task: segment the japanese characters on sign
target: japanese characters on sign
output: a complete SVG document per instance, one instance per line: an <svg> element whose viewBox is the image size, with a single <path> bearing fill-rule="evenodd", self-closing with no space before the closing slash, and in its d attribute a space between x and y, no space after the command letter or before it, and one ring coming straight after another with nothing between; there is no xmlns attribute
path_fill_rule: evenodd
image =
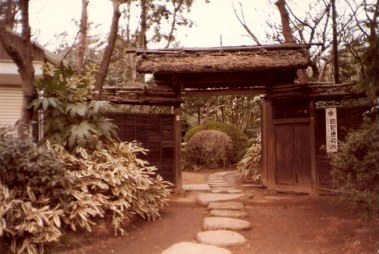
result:
<svg viewBox="0 0 379 254"><path fill-rule="evenodd" d="M325 109L326 129L326 151L329 153L338 151L337 124L337 112L336 108L327 108Z"/></svg>

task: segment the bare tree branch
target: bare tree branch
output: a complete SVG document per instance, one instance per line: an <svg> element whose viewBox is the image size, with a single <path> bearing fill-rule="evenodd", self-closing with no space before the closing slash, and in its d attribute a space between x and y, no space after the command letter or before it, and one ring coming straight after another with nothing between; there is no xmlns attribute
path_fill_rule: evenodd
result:
<svg viewBox="0 0 379 254"><path fill-rule="evenodd" d="M167 38L167 43L165 47L165 48L169 48L170 45L172 41L173 37L173 32L174 32L177 21L177 14L184 2L184 0L180 0L177 6L176 5L176 1L173 1L174 9L173 16L171 24L171 28Z"/></svg>
<svg viewBox="0 0 379 254"><path fill-rule="evenodd" d="M261 44L256 35L251 31L246 22L243 10L243 7L241 2L239 2L240 7L241 17L239 16L235 7L233 3L233 10L235 14L235 15L239 22L243 27L249 35L255 42L257 45L261 45Z"/></svg>

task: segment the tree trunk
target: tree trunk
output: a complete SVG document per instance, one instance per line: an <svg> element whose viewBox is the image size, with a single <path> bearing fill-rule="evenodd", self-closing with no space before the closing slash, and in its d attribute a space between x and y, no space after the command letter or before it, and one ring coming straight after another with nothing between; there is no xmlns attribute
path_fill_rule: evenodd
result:
<svg viewBox="0 0 379 254"><path fill-rule="evenodd" d="M336 21L337 17L336 5L335 0L333 0L331 1L332 5L332 9L333 35L333 57L334 77L334 81L337 85L338 84L340 83L339 78L339 65L338 48L337 29L337 25Z"/></svg>
<svg viewBox="0 0 379 254"><path fill-rule="evenodd" d="M146 40L147 24L148 0L141 0L141 13L140 17L141 21L140 34L139 40L140 46L142 49L146 49L147 47L147 38Z"/></svg>
<svg viewBox="0 0 379 254"><path fill-rule="evenodd" d="M29 0L20 0L19 3L21 14L21 24L22 30L21 35L23 42L22 48L18 48L14 47L12 35L7 32L5 28L1 28L0 33L0 39L6 51L18 67L18 71L20 75L22 82L23 101L22 104L21 115L17 127L17 132L19 137L23 137L27 128L28 128L31 122L33 113L32 109L28 107L35 97L36 93L34 85L34 79L35 77L33 63L33 47L31 41L31 29L29 23Z"/></svg>
<svg viewBox="0 0 379 254"><path fill-rule="evenodd" d="M285 42L286 43L296 43L296 41L293 35L292 31L290 27L290 21L288 12L286 8L286 1L284 0L277 0L276 5L277 6L280 13L282 26L282 31ZM298 81L301 83L306 83L308 80L308 78L305 72L306 71L302 69L298 69L300 70L297 70Z"/></svg>
<svg viewBox="0 0 379 254"><path fill-rule="evenodd" d="M78 53L78 57L76 65L76 73L80 73L84 64L84 59L85 53L87 46L88 23L88 13L87 9L89 2L89 0L82 0L82 8L79 33Z"/></svg>
<svg viewBox="0 0 379 254"><path fill-rule="evenodd" d="M112 0L113 6L113 15L111 27L110 32L108 39L108 43L104 51L103 57L98 71L96 75L95 88L95 92L97 92L99 96L102 94L102 90L104 82L105 79L108 72L108 70L112 54L115 44L117 37L118 30L119 20L121 13L119 9L120 4L119 0Z"/></svg>

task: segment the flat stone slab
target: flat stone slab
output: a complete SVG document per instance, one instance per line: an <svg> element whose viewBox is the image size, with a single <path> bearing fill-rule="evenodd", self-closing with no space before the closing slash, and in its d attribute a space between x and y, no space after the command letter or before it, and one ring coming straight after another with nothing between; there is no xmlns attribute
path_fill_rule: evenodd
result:
<svg viewBox="0 0 379 254"><path fill-rule="evenodd" d="M226 171L222 172L219 172L211 174L210 176L224 176L230 173L234 172L236 171Z"/></svg>
<svg viewBox="0 0 379 254"><path fill-rule="evenodd" d="M224 217L205 217L203 220L203 230L250 230L252 227L251 223L248 221L234 218Z"/></svg>
<svg viewBox="0 0 379 254"><path fill-rule="evenodd" d="M229 194L243 193L243 191L242 190L232 189L216 189L218 188L214 189L210 192L215 193L231 193Z"/></svg>
<svg viewBox="0 0 379 254"><path fill-rule="evenodd" d="M182 242L174 244L167 249L162 252L162 254L213 254L231 254L233 253L228 250L220 247L203 244L198 243L186 242Z"/></svg>
<svg viewBox="0 0 379 254"><path fill-rule="evenodd" d="M217 210L212 210L208 213L212 216L225 217L240 218L247 217L248 215L248 213L246 211L242 210L219 210L215 209Z"/></svg>
<svg viewBox="0 0 379 254"><path fill-rule="evenodd" d="M186 184L184 185L183 186L183 190L190 191L209 191L211 190L208 184Z"/></svg>
<svg viewBox="0 0 379 254"><path fill-rule="evenodd" d="M208 183L209 185L217 187L231 187L231 185L227 183Z"/></svg>
<svg viewBox="0 0 379 254"><path fill-rule="evenodd" d="M197 233L196 238L196 240L200 243L223 247L242 245L246 243L246 239L244 236L237 232L228 230L213 230L211 231L205 231Z"/></svg>
<svg viewBox="0 0 379 254"><path fill-rule="evenodd" d="M230 194L210 193L202 193L197 196L197 200L200 204L205 205L207 205L212 202L226 201L239 200L244 199L248 199L252 197L252 195L248 194Z"/></svg>
<svg viewBox="0 0 379 254"><path fill-rule="evenodd" d="M213 209L220 209L237 210L241 210L245 207L244 206L242 203L238 202L231 201L229 202L213 202L208 205L208 209L212 210Z"/></svg>
<svg viewBox="0 0 379 254"><path fill-rule="evenodd" d="M286 200L293 199L296 197L290 196L279 196L270 195L263 197L268 200Z"/></svg>

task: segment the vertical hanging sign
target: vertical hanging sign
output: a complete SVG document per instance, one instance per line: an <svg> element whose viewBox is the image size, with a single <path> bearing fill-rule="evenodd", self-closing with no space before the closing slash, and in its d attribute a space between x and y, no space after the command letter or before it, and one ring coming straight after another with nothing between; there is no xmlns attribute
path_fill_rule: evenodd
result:
<svg viewBox="0 0 379 254"><path fill-rule="evenodd" d="M325 109L326 129L326 150L328 153L333 152L337 152L338 150L337 126L337 109L335 108L327 108Z"/></svg>

